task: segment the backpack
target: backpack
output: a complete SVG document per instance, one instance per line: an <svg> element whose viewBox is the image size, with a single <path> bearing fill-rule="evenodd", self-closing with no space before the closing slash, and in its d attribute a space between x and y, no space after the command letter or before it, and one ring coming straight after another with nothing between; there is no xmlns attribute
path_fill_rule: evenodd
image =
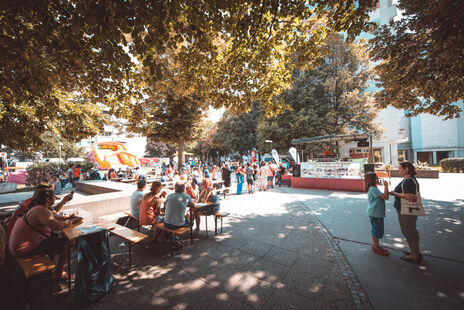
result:
<svg viewBox="0 0 464 310"><path fill-rule="evenodd" d="M97 301L109 293L111 289L114 280L111 262L108 239L108 230L101 230L96 232L82 235L78 238L77 247L77 268L74 295L73 296L73 303L80 306L84 306L89 305Z"/></svg>

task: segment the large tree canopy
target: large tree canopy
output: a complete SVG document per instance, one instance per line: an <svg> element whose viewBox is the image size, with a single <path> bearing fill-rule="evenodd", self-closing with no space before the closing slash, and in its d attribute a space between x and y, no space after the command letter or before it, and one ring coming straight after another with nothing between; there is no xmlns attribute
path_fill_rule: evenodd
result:
<svg viewBox="0 0 464 310"><path fill-rule="evenodd" d="M140 101L147 85L152 86L173 72L163 60L165 53L175 53L168 56L192 63L190 72L184 70L180 74L204 80L203 102L218 107L224 105L238 111L248 110L253 99L260 99L272 114L281 110L283 106L270 100L291 82L287 65L307 62L318 52L317 48L327 33L344 30L354 36L363 29L374 0L346 1L331 0L291 1L176 0L172 1L124 0L99 1L85 0L63 0L59 1L31 0L18 1L6 0L0 3L0 47L2 51L0 62L0 131L17 128L13 135L0 137L0 144L23 148L38 146L43 142L37 133L48 130L67 138L76 140L102 128L93 117L87 117L89 109L94 112L105 110L118 116L129 116L131 105ZM67 110L62 108L71 97L78 97L82 106ZM63 124L62 117L76 121ZM195 70L195 61L199 61L199 69ZM211 70L204 70L209 65Z"/></svg>
<svg viewBox="0 0 464 310"><path fill-rule="evenodd" d="M382 106L392 105L398 108L408 110L413 115L424 112L449 118L458 117L461 110L454 102L464 99L464 1L448 0L401 0L398 7L402 12L403 18L392 23L390 27L384 26L376 32L376 37L370 41L372 45L371 53L373 60L380 61L375 68L381 82L379 86L383 88L376 96Z"/></svg>
<svg viewBox="0 0 464 310"><path fill-rule="evenodd" d="M324 46L326 53L320 60L317 66L309 70L295 71L295 82L290 89L283 92L281 97L292 109L271 118L262 118L258 125L258 144L261 152L265 152L269 147L264 140L269 139L273 141L273 147L281 152L287 152L293 139L316 136L354 132L377 132L378 129L374 122L377 110L371 94L365 91L369 86L368 82L372 76L365 46L358 44L346 43L341 35L337 34L329 37Z"/></svg>

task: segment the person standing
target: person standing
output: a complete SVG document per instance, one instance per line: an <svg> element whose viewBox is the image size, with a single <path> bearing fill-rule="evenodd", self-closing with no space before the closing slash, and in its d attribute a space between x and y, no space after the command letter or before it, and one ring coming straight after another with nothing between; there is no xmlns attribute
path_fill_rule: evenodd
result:
<svg viewBox="0 0 464 310"><path fill-rule="evenodd" d="M383 181L384 189L383 193L377 188L378 178L376 174L372 172L365 173L365 190L368 196L368 204L367 213L370 219L371 227L371 234L373 243L372 246L372 251L377 254L383 256L388 256L389 254L388 250L385 249L379 245L379 240L383 238L384 234L384 220L386 213L385 200L389 200L388 183L385 181Z"/></svg>
<svg viewBox="0 0 464 310"><path fill-rule="evenodd" d="M247 163L246 172L246 176L248 191L249 194L253 193L254 175L254 171L252 167L250 162Z"/></svg>
<svg viewBox="0 0 464 310"><path fill-rule="evenodd" d="M81 167L79 163L73 170L73 174L74 182L79 181L80 179L81 171L80 173L80 169ZM74 185L73 187L75 187Z"/></svg>
<svg viewBox="0 0 464 310"><path fill-rule="evenodd" d="M221 168L221 175L223 182L224 180L224 185L226 188L231 186L231 176L232 172L229 168L228 162L223 165L225 166Z"/></svg>
<svg viewBox="0 0 464 310"><path fill-rule="evenodd" d="M244 177L246 174L245 167L242 163L242 165L238 167L235 173L236 173L237 179L237 195L239 195L242 193L242 189L244 181Z"/></svg>
<svg viewBox="0 0 464 310"><path fill-rule="evenodd" d="M74 177L74 164L69 164L67 174L69 181L72 185L72 188L75 188Z"/></svg>
<svg viewBox="0 0 464 310"><path fill-rule="evenodd" d="M261 180L260 185L260 190L266 191L267 189L267 179L268 167L266 162L262 161L261 163L260 172L260 176Z"/></svg>
<svg viewBox="0 0 464 310"><path fill-rule="evenodd" d="M405 199L409 201L415 201L417 198L416 194L419 192L419 185L415 177L416 171L412 163L408 162L402 162L399 166L399 173L403 178L403 179L390 194L395 197L394 206L397 212L401 231L407 242L411 252L403 252L407 255L399 258L404 261L416 263L420 263L422 259L422 255L419 248L419 234L417 228L417 216L401 214L401 199Z"/></svg>

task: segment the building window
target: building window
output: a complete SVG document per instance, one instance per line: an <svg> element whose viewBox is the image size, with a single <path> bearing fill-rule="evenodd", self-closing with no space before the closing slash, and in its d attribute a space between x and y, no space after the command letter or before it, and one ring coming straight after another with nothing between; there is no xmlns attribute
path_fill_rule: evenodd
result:
<svg viewBox="0 0 464 310"><path fill-rule="evenodd" d="M389 7L391 7L393 4L393 0L387 0L388 6Z"/></svg>

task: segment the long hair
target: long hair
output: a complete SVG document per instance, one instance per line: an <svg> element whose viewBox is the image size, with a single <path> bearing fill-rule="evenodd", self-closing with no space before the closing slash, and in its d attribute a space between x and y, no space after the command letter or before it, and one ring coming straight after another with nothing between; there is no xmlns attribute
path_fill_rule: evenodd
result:
<svg viewBox="0 0 464 310"><path fill-rule="evenodd" d="M407 169L410 176L415 176L417 173L414 166L411 162L402 162L400 164L403 169Z"/></svg>
<svg viewBox="0 0 464 310"><path fill-rule="evenodd" d="M54 191L49 189L44 189L34 194L33 198L30 202L25 210L19 214L19 216L23 216L24 215L31 209L36 206L40 205L45 206L47 199L50 199L54 197Z"/></svg>
<svg viewBox="0 0 464 310"><path fill-rule="evenodd" d="M378 177L376 173L372 172L369 172L365 174L364 183L364 188L365 192L368 192L370 186L376 186L377 188L377 181Z"/></svg>
<svg viewBox="0 0 464 310"><path fill-rule="evenodd" d="M159 193L161 189L162 185L160 181L156 181L152 183L150 190L150 192L145 195L144 198L145 199L146 199Z"/></svg>

